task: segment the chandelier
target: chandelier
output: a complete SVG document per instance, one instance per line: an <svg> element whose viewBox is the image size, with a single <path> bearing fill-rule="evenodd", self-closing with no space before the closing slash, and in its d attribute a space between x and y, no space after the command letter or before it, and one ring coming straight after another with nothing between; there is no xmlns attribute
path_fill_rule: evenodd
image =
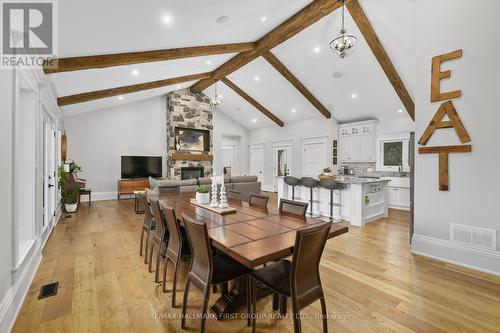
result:
<svg viewBox="0 0 500 333"><path fill-rule="evenodd" d="M345 19L345 0L341 0L342 2L342 26L340 31L340 35L334 39L330 43L330 47L336 54L342 58L344 58L351 52L357 41L357 38L352 35L346 34L345 25L344 23Z"/></svg>
<svg viewBox="0 0 500 333"><path fill-rule="evenodd" d="M214 98L210 100L210 105L213 111L217 110L222 103L221 97L218 93L217 84L217 82L215 82L215 89Z"/></svg>

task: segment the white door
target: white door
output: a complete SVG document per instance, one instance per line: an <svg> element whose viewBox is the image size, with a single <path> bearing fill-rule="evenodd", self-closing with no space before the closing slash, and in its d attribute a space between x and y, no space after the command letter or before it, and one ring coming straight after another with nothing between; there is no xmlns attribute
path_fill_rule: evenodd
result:
<svg viewBox="0 0 500 333"><path fill-rule="evenodd" d="M55 163L56 165L55 156L55 149L56 151L55 142L55 132L51 124L46 120L44 120L44 195L44 199L43 201L44 209L43 230L47 227L55 216L56 192L56 180Z"/></svg>
<svg viewBox="0 0 500 333"><path fill-rule="evenodd" d="M306 176L317 177L321 173L324 168L328 166L326 160L327 151L325 142L319 143L303 143L303 175Z"/></svg>
<svg viewBox="0 0 500 333"><path fill-rule="evenodd" d="M255 175L258 177L258 181L262 183L263 181L264 158L264 151L263 147L259 146L260 147L251 147L250 150L250 171L251 175Z"/></svg>
<svg viewBox="0 0 500 333"><path fill-rule="evenodd" d="M234 154L235 147L231 145L224 145L226 146L222 146L222 167L226 170L226 174L224 175L231 176L235 175L235 171Z"/></svg>

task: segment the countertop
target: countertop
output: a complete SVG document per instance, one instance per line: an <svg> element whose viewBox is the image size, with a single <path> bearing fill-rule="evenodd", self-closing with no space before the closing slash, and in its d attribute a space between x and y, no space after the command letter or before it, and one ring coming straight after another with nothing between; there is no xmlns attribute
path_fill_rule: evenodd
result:
<svg viewBox="0 0 500 333"><path fill-rule="evenodd" d="M376 183L389 182L390 180L380 178L367 178L352 176L346 176L340 175L334 180L340 182L338 183L351 184L363 184ZM294 175L294 177L300 178L302 177L298 176ZM284 178L283 176L279 176L279 178Z"/></svg>

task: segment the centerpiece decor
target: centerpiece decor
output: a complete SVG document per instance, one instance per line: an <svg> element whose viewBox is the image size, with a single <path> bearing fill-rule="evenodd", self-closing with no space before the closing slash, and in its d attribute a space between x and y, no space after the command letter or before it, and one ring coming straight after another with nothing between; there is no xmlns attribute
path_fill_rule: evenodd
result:
<svg viewBox="0 0 500 333"><path fill-rule="evenodd" d="M212 182L211 187L211 191L212 197L210 207L214 208L217 207L218 207L217 196L218 192L217 190L216 177L215 172L214 174L211 178Z"/></svg>
<svg viewBox="0 0 500 333"><path fill-rule="evenodd" d="M200 185L196 190L196 201L201 204L206 204L210 202L210 194L208 188L202 185Z"/></svg>
<svg viewBox="0 0 500 333"><path fill-rule="evenodd" d="M224 180L224 176L222 176L221 179L220 199L219 209L220 208L228 208L227 198L225 189Z"/></svg>

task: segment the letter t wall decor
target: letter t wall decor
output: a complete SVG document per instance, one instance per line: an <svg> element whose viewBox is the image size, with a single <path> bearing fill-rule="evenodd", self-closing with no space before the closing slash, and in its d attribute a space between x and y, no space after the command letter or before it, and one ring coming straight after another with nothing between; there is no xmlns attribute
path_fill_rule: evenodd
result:
<svg viewBox="0 0 500 333"><path fill-rule="evenodd" d="M437 129L454 128L458 137L462 143L470 142L471 139L460 118L451 100L442 103L419 140L419 145L426 145L431 137ZM441 92L440 87L441 80L446 79L451 77L451 70L441 72L441 63L447 61L460 58L462 57L462 50L458 50L452 52L433 57L432 61L431 78L431 102L442 101L448 99L455 99L461 97L461 90L449 92ZM438 154L439 158L439 191L449 191L449 177L448 173L449 163L449 153L464 153L473 151L471 145L457 145L453 146L419 147L419 154ZM450 120L442 121L446 115Z"/></svg>

